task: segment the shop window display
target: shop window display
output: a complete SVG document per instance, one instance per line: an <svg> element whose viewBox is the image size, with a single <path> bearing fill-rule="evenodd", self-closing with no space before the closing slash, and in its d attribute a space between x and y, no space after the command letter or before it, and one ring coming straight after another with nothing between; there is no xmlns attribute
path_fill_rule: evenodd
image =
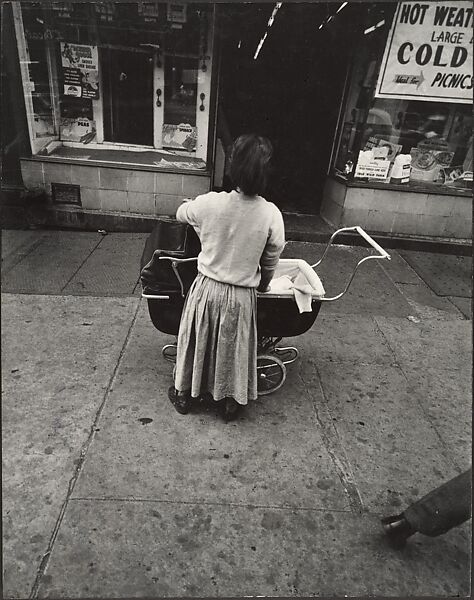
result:
<svg viewBox="0 0 474 600"><path fill-rule="evenodd" d="M345 107L339 127L337 147L332 166L332 173L350 183L361 185L401 185L412 188L468 194L472 192L473 158L472 154L473 136L472 102L434 101L430 98L415 99L378 97L376 91L383 53L390 27L391 21L387 20L385 27L361 39L361 50L354 62L348 84Z"/></svg>
<svg viewBox="0 0 474 600"><path fill-rule="evenodd" d="M208 4L130 3L103 2L30 4L20 2L23 39L30 57L30 80L23 82L26 94L31 92L35 135L45 138L45 148L35 147L33 153L48 151L47 144L54 138L56 145L70 146L87 144L89 149L124 147L134 148L167 149L192 160L190 168L206 166L207 153L207 130L209 126L209 97L211 54L207 46L211 31L213 6ZM200 159L199 166L194 159L197 155Z"/></svg>
<svg viewBox="0 0 474 600"><path fill-rule="evenodd" d="M416 101L373 99L362 128L356 166L352 169L353 180L367 181L374 180L387 183L403 183L415 185L445 186L450 188L467 189L472 182L472 139L473 121L471 107L467 105L454 105ZM378 172L371 173L370 168L366 168L363 161L367 155L369 165L380 164ZM398 156L398 163L404 165L401 172L394 173Z"/></svg>
<svg viewBox="0 0 474 600"><path fill-rule="evenodd" d="M357 121L360 109L352 109L349 114L353 120L344 121L338 155L334 167L335 174L353 182L402 183L406 185L434 187L449 190L470 190L472 186L473 156L473 121L472 110L469 105L454 105L416 101L374 99L368 111L362 117L363 121ZM405 177L393 173L397 156L404 157ZM367 156L369 165L379 164L378 169L367 167L361 161Z"/></svg>

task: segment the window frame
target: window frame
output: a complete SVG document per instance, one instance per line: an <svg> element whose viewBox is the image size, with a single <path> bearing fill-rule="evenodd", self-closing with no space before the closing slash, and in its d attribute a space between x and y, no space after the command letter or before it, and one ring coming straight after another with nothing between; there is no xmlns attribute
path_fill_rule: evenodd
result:
<svg viewBox="0 0 474 600"><path fill-rule="evenodd" d="M343 137L343 129L346 122L345 118L349 105L350 93L355 83L352 78L357 64L357 54L354 53L349 63L345 80L335 133L335 138L332 149L327 174L331 177L343 183L348 187L357 187L415 192L416 193L465 196L472 196L472 188L447 187L440 184L412 180L403 184L378 181L367 181L355 177L359 156L362 146L363 135L360 135L352 150L354 157L352 171L346 177L336 166ZM449 115L445 129L449 130L455 117L454 111L461 105L465 105L468 103L450 102L439 102L439 104L449 106ZM378 99L375 95L376 85L371 90L367 101L366 114L362 125L363 131L367 126L367 121L370 103ZM391 30L392 19L384 25L384 48ZM375 73L379 72L383 59L383 52L380 52L376 58ZM359 43L364 43L364 36L360 31L359 38ZM396 17L397 12L395 9L393 19Z"/></svg>
<svg viewBox="0 0 474 600"><path fill-rule="evenodd" d="M61 140L60 125L60 77L56 46L62 39L42 39L46 55L55 135L36 138L33 117L34 113L33 100L28 68L28 43L25 33L23 10L29 6L19 1L12 3L17 46L19 55L21 78L25 100L26 114L32 156L48 154L59 146L75 148L84 148L83 144L77 141ZM206 71L201 70L202 57L198 52L196 112L197 142L195 151L176 151L177 157L199 159L206 164L205 169L187 169L186 172L211 172L214 154L213 146L216 106L215 86L216 66L215 46L216 8L213 3L208 9L206 59ZM96 130L96 139L88 144L89 148L97 150L125 150L136 151L145 149L153 151L165 151L166 147L163 143L164 91L165 83L164 65L165 55L173 55L172 49L158 48L152 49L153 59L153 146L104 141L104 93L97 99L92 99L93 114ZM99 90L103 91L101 53L102 47L113 47L109 44L102 44L97 41ZM49 4L45 2L41 8L46 16L51 10ZM99 23L95 20L93 29L97 30ZM161 98L155 95L157 90L161 90ZM165 166L166 173L174 169ZM205 93L204 103L199 97ZM206 110L199 110L203 102ZM163 169L156 165L157 170Z"/></svg>

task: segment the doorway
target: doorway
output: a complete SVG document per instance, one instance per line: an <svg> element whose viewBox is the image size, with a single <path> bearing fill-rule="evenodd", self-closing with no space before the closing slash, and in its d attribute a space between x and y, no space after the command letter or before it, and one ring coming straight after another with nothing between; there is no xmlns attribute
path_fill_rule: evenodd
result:
<svg viewBox="0 0 474 600"><path fill-rule="evenodd" d="M101 56L102 80L103 85L104 137L105 141L134 145L153 146L153 54L149 52L103 48Z"/></svg>
<svg viewBox="0 0 474 600"><path fill-rule="evenodd" d="M342 43L340 24L321 32L318 27L328 14L328 3L285 3L281 6L256 59L255 54L275 4L247 4L238 6L226 4L220 7L222 54L220 75L218 131L227 131L227 139L234 139L242 133L253 132L269 137L274 147L273 172L265 196L283 210L291 212L319 214L323 188L327 174L349 62L349 42ZM224 187L228 188L231 182L224 180Z"/></svg>

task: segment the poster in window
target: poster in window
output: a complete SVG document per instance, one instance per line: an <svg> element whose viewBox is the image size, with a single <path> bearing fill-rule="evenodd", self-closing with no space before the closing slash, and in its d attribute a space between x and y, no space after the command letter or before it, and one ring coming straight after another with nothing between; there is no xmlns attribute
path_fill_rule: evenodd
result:
<svg viewBox="0 0 474 600"><path fill-rule="evenodd" d="M61 54L64 89L64 95L86 98L99 99L98 69L98 54L96 46L83 45L61 42Z"/></svg>
<svg viewBox="0 0 474 600"><path fill-rule="evenodd" d="M178 125L164 123L163 126L163 147L172 148L189 151L195 151L197 140L197 127L187 124L182 123Z"/></svg>
<svg viewBox="0 0 474 600"><path fill-rule="evenodd" d="M95 140L96 136L96 126L95 121L85 118L77 118L61 117L60 122L60 139L63 141L68 141L79 142L85 144L87 144Z"/></svg>
<svg viewBox="0 0 474 600"><path fill-rule="evenodd" d="M385 181L389 171L391 162L385 158L375 158L379 154L373 150L366 151L360 151L354 176L357 178L379 181Z"/></svg>
<svg viewBox="0 0 474 600"><path fill-rule="evenodd" d="M445 102L472 103L473 83L473 17L472 2L458 1L428 2L424 3L412 2L399 2L387 41L377 84L375 96L387 98Z"/></svg>

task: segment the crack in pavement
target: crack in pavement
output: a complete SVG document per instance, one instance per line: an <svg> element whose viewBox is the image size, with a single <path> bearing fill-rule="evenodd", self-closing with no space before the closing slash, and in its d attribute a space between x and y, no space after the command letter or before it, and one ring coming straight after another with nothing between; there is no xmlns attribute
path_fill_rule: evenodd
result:
<svg viewBox="0 0 474 600"><path fill-rule="evenodd" d="M459 474L461 471L455 461L452 457L448 446L442 436L428 410L424 406L417 394L415 394L415 400L421 412L434 431L444 451L443 454ZM392 347L387 337L384 333L378 322L376 317L373 318L377 329L383 338L394 357L394 362L393 367L399 369L408 386L412 382L407 375L401 363L397 359L395 350ZM444 369L449 371L450 369ZM457 371L460 369L454 369Z"/></svg>
<svg viewBox="0 0 474 600"><path fill-rule="evenodd" d="M349 501L349 505L353 513L359 514L366 511L361 496L357 487L353 473L336 429L329 413L320 409L310 396L307 390L308 385L301 374L297 374L304 385L304 392L311 402L319 425L324 445L335 467L337 474L346 493ZM320 374L316 366L319 387L325 402L327 401L324 389L322 385Z"/></svg>
<svg viewBox="0 0 474 600"><path fill-rule="evenodd" d="M71 282L77 274L87 261L92 255L102 242L104 238L102 237L91 250L87 256L86 256L82 262L73 273L62 288L61 288L60 292L62 293Z"/></svg>
<svg viewBox="0 0 474 600"><path fill-rule="evenodd" d="M2 258L5 262L2 266L1 271L2 278L3 277L15 268L37 248L41 245L44 240L44 236L32 241L26 242L19 247L13 249Z"/></svg>
<svg viewBox="0 0 474 600"><path fill-rule="evenodd" d="M113 371L106 389L101 403L97 411L86 440L82 446L78 463L70 480L65 500L62 505L52 533L49 542L48 547L41 560L29 597L31 599L37 599L42 578L48 566L52 551L70 499L83 467L86 455L90 447L95 436L97 426L103 412L112 387L115 381L131 336L131 332L137 319L141 303L139 299L130 325L120 351L118 359Z"/></svg>
<svg viewBox="0 0 474 600"><path fill-rule="evenodd" d="M289 510L294 511L348 513L348 511L344 509L305 507L301 507L290 505L272 505L230 502L216 502L200 500L191 501L179 500L171 500L155 498L119 497L108 496L98 497L74 497L69 499L73 501L114 502L135 503L164 504L199 506L222 506L240 508L269 509L274 510Z"/></svg>

